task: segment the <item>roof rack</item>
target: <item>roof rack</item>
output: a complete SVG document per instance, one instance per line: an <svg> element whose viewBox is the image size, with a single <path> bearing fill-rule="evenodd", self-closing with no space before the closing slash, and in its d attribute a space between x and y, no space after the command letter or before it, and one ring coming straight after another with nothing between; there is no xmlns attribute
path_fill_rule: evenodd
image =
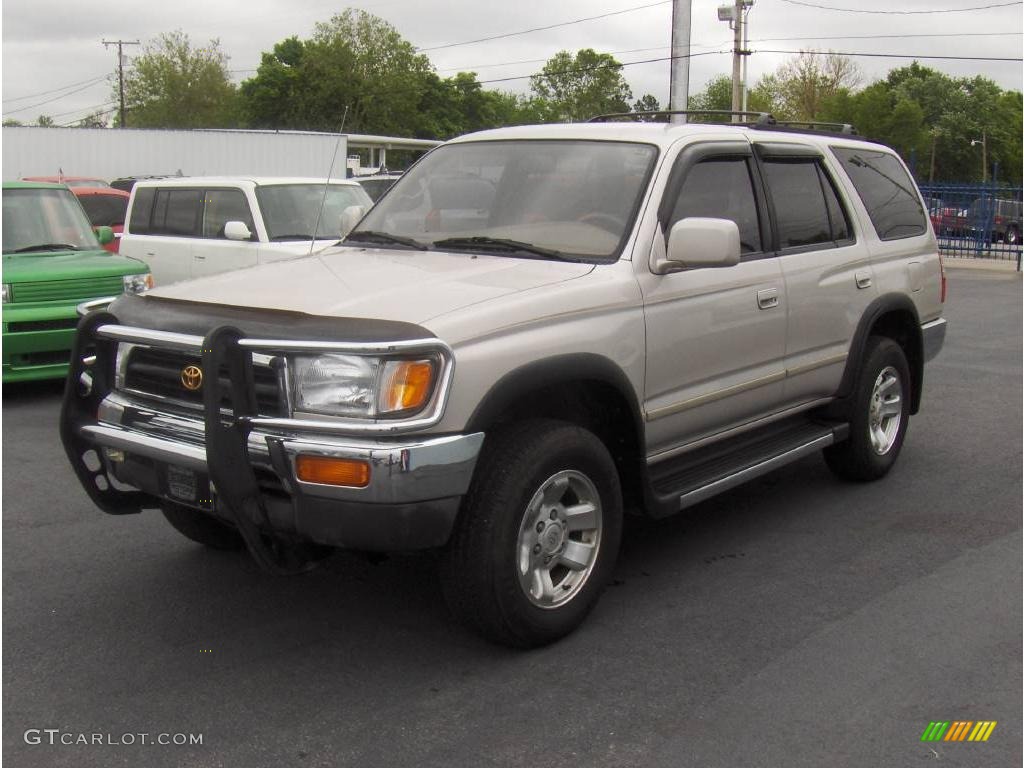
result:
<svg viewBox="0 0 1024 768"><path fill-rule="evenodd" d="M824 130L822 131L851 135L858 135L856 130L851 124L815 121L776 121L775 124L780 127L791 128L801 128L813 131Z"/></svg>
<svg viewBox="0 0 1024 768"><path fill-rule="evenodd" d="M753 120L745 121L741 124L749 125L770 126L777 124L775 119L770 113L751 111L712 110L653 110L651 111L643 111L603 114L590 118L589 122L609 122L616 119L628 118L636 120L640 118L653 116L694 115L727 117L742 116L754 116Z"/></svg>

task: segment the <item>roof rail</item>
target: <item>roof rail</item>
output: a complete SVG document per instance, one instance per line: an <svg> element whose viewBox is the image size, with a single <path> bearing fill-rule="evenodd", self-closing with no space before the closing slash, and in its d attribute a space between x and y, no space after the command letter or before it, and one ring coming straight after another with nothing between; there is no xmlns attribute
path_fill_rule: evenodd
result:
<svg viewBox="0 0 1024 768"><path fill-rule="evenodd" d="M813 131L821 130L829 132L852 135L858 135L858 133L852 125L847 123L841 123L814 121L788 121L776 121L776 125L780 127L798 128L802 128Z"/></svg>
<svg viewBox="0 0 1024 768"><path fill-rule="evenodd" d="M746 116L753 116L754 120L744 121L744 124L764 126L776 125L776 119L769 113L752 111L712 110L653 110L651 111L642 111L604 114L592 117L588 122L609 122L615 119L627 118L636 119L653 116L690 115L716 116L723 117Z"/></svg>

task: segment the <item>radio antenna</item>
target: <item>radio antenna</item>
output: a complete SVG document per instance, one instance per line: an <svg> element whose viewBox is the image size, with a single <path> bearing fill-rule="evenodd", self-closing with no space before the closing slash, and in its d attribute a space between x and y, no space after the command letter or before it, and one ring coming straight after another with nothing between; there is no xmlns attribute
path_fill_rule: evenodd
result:
<svg viewBox="0 0 1024 768"><path fill-rule="evenodd" d="M338 150L342 139L344 135L343 131L349 108L346 104L341 123L338 130L338 135L324 187L321 203L317 211L317 215L311 237L310 250L308 255L312 255L315 245L316 237L326 202L326 198Z"/></svg>

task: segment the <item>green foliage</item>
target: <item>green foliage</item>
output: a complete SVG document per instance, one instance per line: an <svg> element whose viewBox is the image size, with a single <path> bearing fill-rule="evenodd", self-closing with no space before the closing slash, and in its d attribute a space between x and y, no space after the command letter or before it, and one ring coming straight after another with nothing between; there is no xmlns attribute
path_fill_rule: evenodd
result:
<svg viewBox="0 0 1024 768"><path fill-rule="evenodd" d="M548 109L547 121L585 121L598 114L626 112L630 111L631 90L621 73L622 65L609 54L599 53L589 48L580 50L574 55L568 51L561 51L547 61L540 73L531 77L531 89L538 98L546 102Z"/></svg>
<svg viewBox="0 0 1024 768"><path fill-rule="evenodd" d="M715 111L730 110L732 103L732 78L723 74L710 79L702 91L688 97L687 110L706 110ZM699 118L692 118L691 121L697 121Z"/></svg>
<svg viewBox="0 0 1024 768"><path fill-rule="evenodd" d="M633 112L649 112L661 110L661 107L656 97L650 94L646 94L634 103L633 108Z"/></svg>
<svg viewBox="0 0 1024 768"><path fill-rule="evenodd" d="M21 126L24 124L19 120L11 118L3 120L2 125L4 127L12 127Z"/></svg>
<svg viewBox="0 0 1024 768"><path fill-rule="evenodd" d="M54 120L50 116L44 115L39 115L36 122L36 125L42 127L51 127L55 125Z"/></svg>
<svg viewBox="0 0 1024 768"><path fill-rule="evenodd" d="M236 90L230 80L227 68L228 57L221 51L218 40L211 40L206 48L193 47L187 34L178 30L161 36L145 45L142 55L135 59L131 68L125 73L125 101L127 114L126 123L132 127L184 128L229 127L238 124ZM116 82L112 94L113 100L119 100Z"/></svg>
<svg viewBox="0 0 1024 768"><path fill-rule="evenodd" d="M751 92L748 103L758 105L757 111L768 111L779 119L804 121L819 120L824 103L845 91L851 90L859 84L861 76L857 67L850 59L834 53L823 56L805 50L783 64L773 73L762 77Z"/></svg>

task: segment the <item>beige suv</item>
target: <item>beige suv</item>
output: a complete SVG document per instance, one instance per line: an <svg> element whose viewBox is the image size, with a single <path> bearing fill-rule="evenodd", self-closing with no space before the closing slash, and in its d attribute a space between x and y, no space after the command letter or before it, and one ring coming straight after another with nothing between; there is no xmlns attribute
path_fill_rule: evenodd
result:
<svg viewBox="0 0 1024 768"><path fill-rule="evenodd" d="M406 173L339 246L311 256L126 297L82 319L62 415L62 440L86 491L103 510L117 515L157 507L183 535L214 548L247 547L262 565L275 572L300 572L335 547L377 551L438 548L445 594L457 616L492 640L518 646L544 645L572 631L595 604L615 565L625 511L663 517L816 451L845 480L878 480L893 466L921 400L924 365L943 345L945 280L921 196L901 160L889 148L851 136L788 129L766 118L745 126L607 122L508 128L465 136L437 148Z"/></svg>

